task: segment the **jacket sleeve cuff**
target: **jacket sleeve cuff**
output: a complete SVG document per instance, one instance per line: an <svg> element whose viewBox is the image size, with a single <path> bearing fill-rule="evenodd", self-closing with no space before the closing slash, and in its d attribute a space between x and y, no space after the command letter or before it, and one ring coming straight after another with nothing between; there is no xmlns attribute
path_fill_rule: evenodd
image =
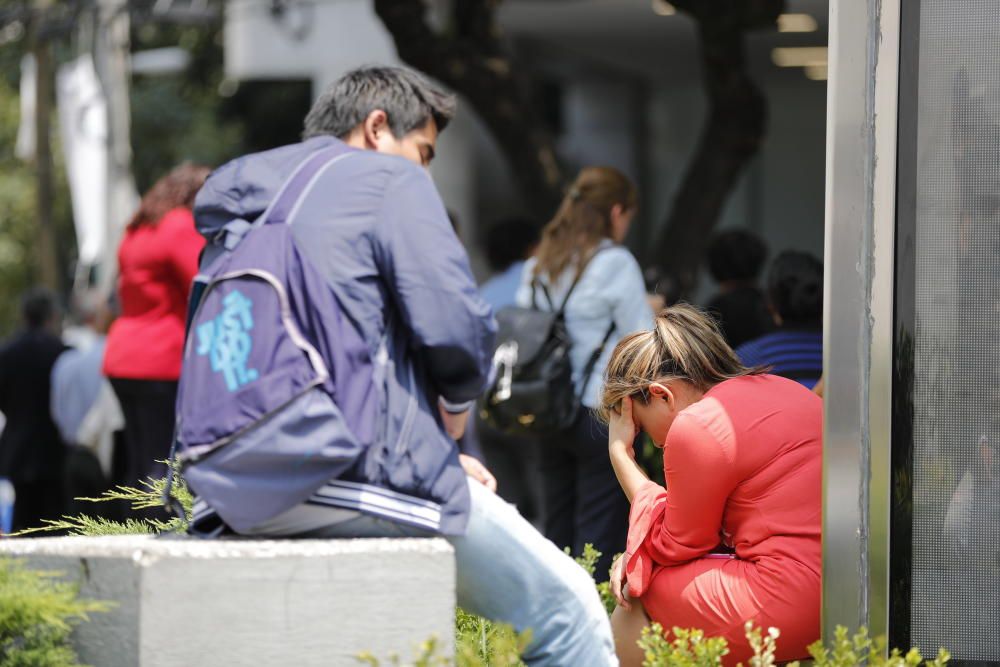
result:
<svg viewBox="0 0 1000 667"><path fill-rule="evenodd" d="M471 409L475 404L475 400L457 403L450 402L443 397L439 397L439 404L445 411L451 414L461 414Z"/></svg>

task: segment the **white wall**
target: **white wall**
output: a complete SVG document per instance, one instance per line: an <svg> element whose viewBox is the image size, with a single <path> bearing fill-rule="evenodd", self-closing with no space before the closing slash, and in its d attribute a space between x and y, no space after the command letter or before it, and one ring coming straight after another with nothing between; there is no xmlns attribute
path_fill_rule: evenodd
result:
<svg viewBox="0 0 1000 667"><path fill-rule="evenodd" d="M395 47L390 36L377 17L369 0L329 0L313 3L289 3L286 11L281 17L271 14L271 0L242 0L226 3L224 46L226 76L234 79L253 78L313 78L320 91L343 72L364 64L397 62Z"/></svg>

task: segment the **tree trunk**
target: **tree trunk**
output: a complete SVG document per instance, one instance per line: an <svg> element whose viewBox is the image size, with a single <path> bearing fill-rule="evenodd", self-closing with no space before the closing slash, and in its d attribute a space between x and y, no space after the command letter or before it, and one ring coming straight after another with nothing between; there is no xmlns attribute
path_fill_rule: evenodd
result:
<svg viewBox="0 0 1000 667"><path fill-rule="evenodd" d="M765 138L767 121L767 101L747 73L745 58L745 32L754 27L774 24L783 6L782 0L736 0L743 6L713 7L696 0L690 9L676 1L677 6L694 15L698 23L704 85L708 96L709 110L697 147L673 203L666 225L655 246L655 260L665 275L674 277L679 296L688 296L696 283L698 270L714 229L730 194L747 164L757 153Z"/></svg>
<svg viewBox="0 0 1000 667"><path fill-rule="evenodd" d="M454 0L451 30L438 34L428 26L424 0L374 0L375 10L393 37L400 59L435 78L464 96L486 124L507 160L533 213L545 220L553 213L562 195L562 175L555 153L552 138L540 120L540 115L531 101L527 84L517 73L510 58L504 51L494 20L494 11L499 0Z"/></svg>
<svg viewBox="0 0 1000 667"><path fill-rule="evenodd" d="M52 61L51 46L43 32L42 27L46 11L51 4L49 0L36 0L36 14L33 27L33 53L36 65L35 134L35 152L37 236L36 258L40 283L55 291L61 290L63 284L57 250L52 205L54 195L53 166L50 137L50 118L52 106Z"/></svg>

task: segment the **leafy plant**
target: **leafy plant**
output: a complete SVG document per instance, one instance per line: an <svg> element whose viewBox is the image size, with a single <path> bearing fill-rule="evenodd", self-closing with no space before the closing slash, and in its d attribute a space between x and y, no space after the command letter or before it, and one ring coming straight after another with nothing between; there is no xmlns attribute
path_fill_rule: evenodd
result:
<svg viewBox="0 0 1000 667"><path fill-rule="evenodd" d="M573 559L593 578L596 568L596 564L602 555L602 552L596 549L591 543L586 543L582 554ZM611 590L609 581L604 581L595 584L603 605L609 616L613 613L617 603ZM622 554L617 554L611 561L617 560ZM569 555L571 555L568 546L565 551Z"/></svg>
<svg viewBox="0 0 1000 667"><path fill-rule="evenodd" d="M750 660L750 667L771 667L775 666L776 641L780 634L779 628L769 627L765 636L760 627L754 627L752 621L747 621L744 627L747 640L754 652L754 656Z"/></svg>
<svg viewBox="0 0 1000 667"><path fill-rule="evenodd" d="M867 628L863 627L850 638L846 627L838 625L835 630L835 636L829 649L824 647L820 640L809 646L809 653L813 657L816 667L845 667L864 664L874 667L914 667L923 664L933 667L944 667L950 659L950 654L945 648L940 648L935 659L926 662L918 649L912 648L904 655L898 648L886 653L887 641L882 635L873 639L868 636Z"/></svg>
<svg viewBox="0 0 1000 667"><path fill-rule="evenodd" d="M447 659L437 655L439 647L437 637L433 637L422 643L418 650L418 655L415 661L404 663L408 666L417 667L446 667L452 663ZM356 657L360 663L375 667L379 667L383 664L371 652L364 652ZM403 665L398 655L391 655L388 660L388 667L399 667Z"/></svg>
<svg viewBox="0 0 1000 667"><path fill-rule="evenodd" d="M416 659L402 663L398 655L389 655L386 667L397 667L404 665L418 667L503 667L523 667L521 656L530 641L531 632L517 633L510 625L494 623L458 608L456 612L455 633L456 647L454 660L439 655L440 645L435 636L418 646ZM356 656L359 662L374 667L380 667L383 663L369 651Z"/></svg>
<svg viewBox="0 0 1000 667"><path fill-rule="evenodd" d="M21 531L14 536L22 536L36 533L57 532L73 535L93 536L131 534L155 534L165 532L180 532L185 531L192 512L193 496L181 477L175 474L170 496L177 501L184 510L184 518L174 517L168 520L147 517L129 518L123 521L116 521L103 518L80 515L53 520L43 520L42 526ZM162 496L167 483L165 478L155 479L142 480L138 487L118 486L103 493L98 497L78 499L95 502L127 501L136 512L163 506Z"/></svg>
<svg viewBox="0 0 1000 667"><path fill-rule="evenodd" d="M655 623L643 629L641 637L638 643L644 654L643 667L709 667L722 664L722 658L729 652L726 641L721 638L706 638L703 631L694 629L673 628L674 640L667 640L662 625Z"/></svg>
<svg viewBox="0 0 1000 667"><path fill-rule="evenodd" d="M831 648L825 648L820 640L808 648L816 667L855 667L862 664L871 667L916 667L923 664L933 667L944 667L950 659L948 651L942 648L935 659L925 663L919 649L910 649L904 656L898 648L886 653L887 642L884 637L870 638L865 627L849 638L847 627L837 626ZM643 667L708 667L722 665L723 657L729 653L727 642L721 638L706 638L701 630L672 628L673 640L668 640L661 625L653 624L643 630L639 645L644 653ZM765 632L748 621L745 630L747 640L754 652L748 663L748 667L774 667L779 630L772 627ZM800 662L790 662L787 667L799 667Z"/></svg>
<svg viewBox="0 0 1000 667"><path fill-rule="evenodd" d="M523 665L520 657L532 639L530 630L518 634L513 627L507 624L496 623L469 613L459 608L456 613L456 655L455 666L460 667L517 667Z"/></svg>
<svg viewBox="0 0 1000 667"><path fill-rule="evenodd" d="M108 610L112 606L108 602L78 599L76 585L58 580L59 573L34 571L25 567L21 561L0 557L0 667L77 667L79 663L69 641L73 626L88 619L89 614Z"/></svg>

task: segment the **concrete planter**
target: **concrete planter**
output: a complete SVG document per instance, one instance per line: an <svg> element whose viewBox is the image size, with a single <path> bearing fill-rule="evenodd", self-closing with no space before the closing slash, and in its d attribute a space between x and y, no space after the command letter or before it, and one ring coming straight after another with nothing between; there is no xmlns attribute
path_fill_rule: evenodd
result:
<svg viewBox="0 0 1000 667"><path fill-rule="evenodd" d="M394 653L405 660L414 655L418 644L436 634L446 654L453 651L455 576L453 549L442 539L285 540L277 541L233 539L206 541L177 537L115 536L0 540L0 555L22 558L31 568L62 571L69 580L78 581L85 597L115 601L116 608L80 626L73 637L82 661L97 667L172 667L264 665L323 666L357 665L356 655L366 650L383 659Z"/></svg>

